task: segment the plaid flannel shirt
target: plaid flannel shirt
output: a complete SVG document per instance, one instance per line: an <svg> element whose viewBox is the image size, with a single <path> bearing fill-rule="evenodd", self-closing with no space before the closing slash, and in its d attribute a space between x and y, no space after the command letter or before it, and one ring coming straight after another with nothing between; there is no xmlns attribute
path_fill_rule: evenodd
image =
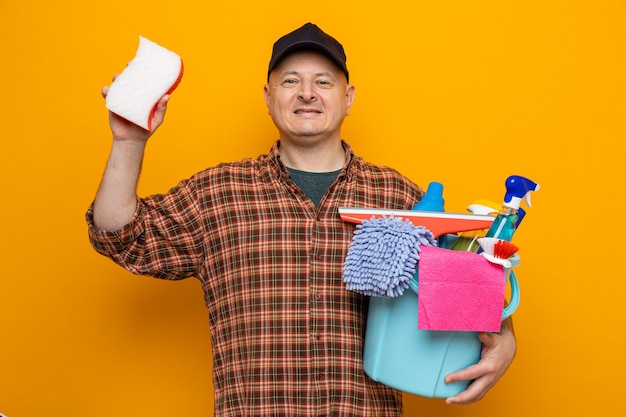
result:
<svg viewBox="0 0 626 417"><path fill-rule="evenodd" d="M135 215L129 224L117 232L98 231L93 227L91 206L87 214L90 239L95 249L133 273L173 280L196 276L201 282L209 315L214 364L215 416L399 416L402 412L401 393L372 380L363 372L362 347L367 308L367 298L346 289L342 281L342 267L356 226L339 219L338 206L408 209L419 200L423 190L392 169L373 165L354 155L346 142L346 165L317 207L291 180L280 160L277 141L268 155L212 167L180 183L167 193L140 199Z"/></svg>

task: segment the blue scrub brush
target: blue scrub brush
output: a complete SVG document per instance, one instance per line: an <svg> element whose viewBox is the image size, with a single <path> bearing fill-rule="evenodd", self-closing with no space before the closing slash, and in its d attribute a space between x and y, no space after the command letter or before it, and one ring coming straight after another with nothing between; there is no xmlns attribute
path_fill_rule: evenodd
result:
<svg viewBox="0 0 626 417"><path fill-rule="evenodd" d="M436 246L436 241L432 232L422 226L415 226L408 220L402 220L393 216L387 217L383 216L366 220L357 226L344 265L343 280L348 290L354 291L368 296L395 297L402 295L415 272L421 245Z"/></svg>

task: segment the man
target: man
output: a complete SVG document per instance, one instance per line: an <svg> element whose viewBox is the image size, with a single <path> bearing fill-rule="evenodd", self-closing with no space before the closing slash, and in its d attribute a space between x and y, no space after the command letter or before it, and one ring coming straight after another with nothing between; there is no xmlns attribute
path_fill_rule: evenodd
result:
<svg viewBox="0 0 626 417"><path fill-rule="evenodd" d="M419 199L423 190L390 168L375 166L354 155L349 145L341 139L341 126L353 103L356 88L350 84L343 47L334 39L310 23L279 39L274 46L264 93L267 107L280 136L268 155L209 168L178 184L166 194L137 199L136 186L149 133L112 114L108 115L113 136L111 153L98 193L87 215L90 237L94 248L134 273L168 279L199 278L209 313L214 359L215 413L219 416L399 416L402 409L400 393L372 380L363 371L361 354L368 298L346 290L342 282L342 267L355 227L341 220L336 209L340 206L410 209ZM515 340L510 322L506 322L500 334L480 335L484 346L480 363L448 376L449 381L475 380L467 391L447 400L451 403L468 403L479 400L505 371L515 355ZM163 121L169 96L162 98L152 121L157 128Z"/></svg>

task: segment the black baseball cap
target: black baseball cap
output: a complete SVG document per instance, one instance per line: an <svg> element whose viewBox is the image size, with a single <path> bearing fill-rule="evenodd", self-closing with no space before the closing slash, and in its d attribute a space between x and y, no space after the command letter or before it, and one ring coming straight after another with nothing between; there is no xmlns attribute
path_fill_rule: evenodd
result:
<svg viewBox="0 0 626 417"><path fill-rule="evenodd" d="M332 59L346 75L346 79L349 80L349 73L346 64L346 56L343 47L336 39L322 31L319 27L311 23L306 24L292 32L285 35L275 42L273 48L268 70L268 79L271 72L286 55L298 50L314 50L323 53Z"/></svg>

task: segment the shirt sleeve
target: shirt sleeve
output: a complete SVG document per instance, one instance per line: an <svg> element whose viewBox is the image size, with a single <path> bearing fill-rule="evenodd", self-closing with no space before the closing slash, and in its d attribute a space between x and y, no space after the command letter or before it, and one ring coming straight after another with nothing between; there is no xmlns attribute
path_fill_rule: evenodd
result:
<svg viewBox="0 0 626 417"><path fill-rule="evenodd" d="M96 229L93 220L93 202L86 215L90 243L96 251L112 260L134 274L151 276L164 279L174 280L186 278L195 275L203 257L203 227L193 182L185 180L166 194L159 194L139 199L135 212L129 223L119 230L113 232Z"/></svg>

